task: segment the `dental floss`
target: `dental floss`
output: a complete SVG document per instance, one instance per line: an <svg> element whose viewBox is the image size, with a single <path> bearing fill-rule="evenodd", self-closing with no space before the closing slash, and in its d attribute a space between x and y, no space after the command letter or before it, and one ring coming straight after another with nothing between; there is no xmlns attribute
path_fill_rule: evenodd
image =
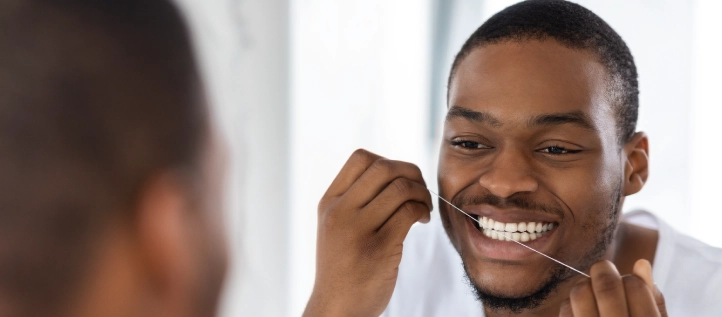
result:
<svg viewBox="0 0 722 317"><path fill-rule="evenodd" d="M505 232L500 232L501 235L503 233L506 238L510 241L512 241L528 249L537 253L570 269L590 279L590 276L564 263L549 256L526 245L518 241L514 240ZM488 229L493 229L483 225L480 221L472 216L461 209L457 207L430 189L426 188L430 193L436 196L443 201L460 212L478 223L481 228Z"/></svg>

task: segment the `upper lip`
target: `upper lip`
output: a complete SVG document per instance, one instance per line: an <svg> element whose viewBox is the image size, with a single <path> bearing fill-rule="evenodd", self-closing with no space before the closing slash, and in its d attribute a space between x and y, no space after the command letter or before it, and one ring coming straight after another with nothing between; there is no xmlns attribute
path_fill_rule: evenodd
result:
<svg viewBox="0 0 722 317"><path fill-rule="evenodd" d="M560 222L559 216L551 213L513 208L514 209L501 209L488 205L475 205L471 206L466 206L462 209L471 215L476 215L480 217L486 217L494 220L495 221L507 223L522 222Z"/></svg>

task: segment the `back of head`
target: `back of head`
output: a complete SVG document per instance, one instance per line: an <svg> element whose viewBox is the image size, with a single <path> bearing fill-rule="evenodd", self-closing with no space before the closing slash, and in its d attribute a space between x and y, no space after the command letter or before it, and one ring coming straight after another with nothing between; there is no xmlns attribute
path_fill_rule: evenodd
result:
<svg viewBox="0 0 722 317"><path fill-rule="evenodd" d="M617 117L617 127L620 143L627 142L635 132L639 106L637 72L631 52L620 36L601 18L589 10L577 4L563 0L527 0L508 7L491 17L470 36L460 50L454 60L449 78L449 85L461 61L474 49L486 45L491 45L507 41L552 40L572 49L588 50L596 55L600 63L606 68L609 78L609 95Z"/></svg>
<svg viewBox="0 0 722 317"><path fill-rule="evenodd" d="M63 303L85 276L90 255L98 248L96 237L104 231L108 224L129 218L141 187L157 171L170 170L189 176L197 172L201 148L207 137L208 123L192 52L183 22L177 10L166 0L9 0L0 2L0 316L54 315L52 311Z"/></svg>

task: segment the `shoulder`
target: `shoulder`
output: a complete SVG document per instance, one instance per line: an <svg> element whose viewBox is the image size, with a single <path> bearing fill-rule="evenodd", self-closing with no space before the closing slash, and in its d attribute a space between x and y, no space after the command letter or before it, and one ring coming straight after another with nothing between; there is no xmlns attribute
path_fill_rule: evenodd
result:
<svg viewBox="0 0 722 317"><path fill-rule="evenodd" d="M719 299L719 295L722 291L722 249L708 245L694 238L677 231L661 220L656 219L658 223L659 237L653 271L655 281L665 297L667 303L669 315L708 316L718 316L722 311L722 303Z"/></svg>

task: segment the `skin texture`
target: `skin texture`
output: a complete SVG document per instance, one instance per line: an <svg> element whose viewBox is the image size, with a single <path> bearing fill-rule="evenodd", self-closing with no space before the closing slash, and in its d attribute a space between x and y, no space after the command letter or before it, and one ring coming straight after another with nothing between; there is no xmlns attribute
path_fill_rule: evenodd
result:
<svg viewBox="0 0 722 317"><path fill-rule="evenodd" d="M445 125L440 155L438 180L442 196L457 202L474 201L473 197L495 197L503 201L520 199L546 208L526 208L512 203L486 207L490 217L498 220L523 221L541 214L552 214L549 219L557 224L540 251L575 267L592 273L592 281L567 271L567 279L539 307L515 312L554 316L558 314L561 303L575 293L577 283L605 284L607 276L613 276L615 290L622 290L622 279L611 261L592 264L605 257L625 265L638 259L629 256L649 256L656 245L656 237L641 241L628 239L635 232L643 229L625 225L623 239L604 240L605 235L615 235L618 218L615 213L623 201L622 195L634 194L640 190L647 178L648 144L646 136L640 132L623 146L619 146L613 112L606 90L608 75L592 53L567 48L553 41L502 42L477 48L462 61L450 87L449 102L451 109ZM479 290L501 297L522 297L534 293L559 269L558 265L538 255L518 259L497 258L483 254L474 247L469 234L468 219L443 204L440 211L448 236L461 256L471 279ZM628 311L623 290L608 298L601 298L599 307L591 306L595 296L571 296L572 307L586 307L587 312L598 308L601 316L620 316L620 311ZM572 114L584 120L538 120L561 114ZM487 316L516 313L505 309L487 310ZM478 115L451 115L456 108ZM647 306L657 309L655 305L641 301L628 305ZM642 249L632 253L626 249L629 244ZM503 248L521 248L509 243ZM595 250L600 243L608 248ZM599 295L604 293L587 292L583 294ZM460 208L474 208L473 203Z"/></svg>
<svg viewBox="0 0 722 317"><path fill-rule="evenodd" d="M428 222L433 203L418 167L409 163L389 160L364 150L357 150L348 160L321 200L318 210L317 273L313 292L303 316L379 316L388 304L396 282L404 240L412 224L418 221Z"/></svg>
<svg viewBox="0 0 722 317"><path fill-rule="evenodd" d="M648 177L648 139L640 132L623 144L619 142L612 108L606 87L609 79L603 67L590 52L569 49L553 41L500 42L476 48L460 64L450 86L449 107L440 153L438 181L442 196L464 208L483 211L500 221L524 221L525 217L539 217L555 222L555 229L548 234L541 251L591 274L591 280L562 269L561 283L537 306L524 310L486 309L487 316L533 315L538 316L666 316L663 297L652 281L650 263L653 259L657 241L657 231L617 222L624 197L640 191ZM316 284L304 316L378 316L388 304L396 280L403 239L414 221L428 218L428 193L417 167L407 163L391 161L361 150L352 155L319 204ZM538 255L497 258L479 250L471 240L470 230L476 230L466 217L440 201L441 218L450 240L460 254L469 275L479 289L500 296L527 296L539 290L559 270L559 265ZM522 248L510 242L494 248ZM391 221L404 215L402 221Z"/></svg>
<svg viewBox="0 0 722 317"><path fill-rule="evenodd" d="M149 180L140 195L139 201L131 219L116 219L109 224L103 236L99 237L95 254L89 266L87 278L63 312L57 312L59 316L214 316L227 264L227 257L221 217L221 188L225 163L225 154L216 142L210 142L204 156L202 170L195 186L190 187L173 172L160 172Z"/></svg>

